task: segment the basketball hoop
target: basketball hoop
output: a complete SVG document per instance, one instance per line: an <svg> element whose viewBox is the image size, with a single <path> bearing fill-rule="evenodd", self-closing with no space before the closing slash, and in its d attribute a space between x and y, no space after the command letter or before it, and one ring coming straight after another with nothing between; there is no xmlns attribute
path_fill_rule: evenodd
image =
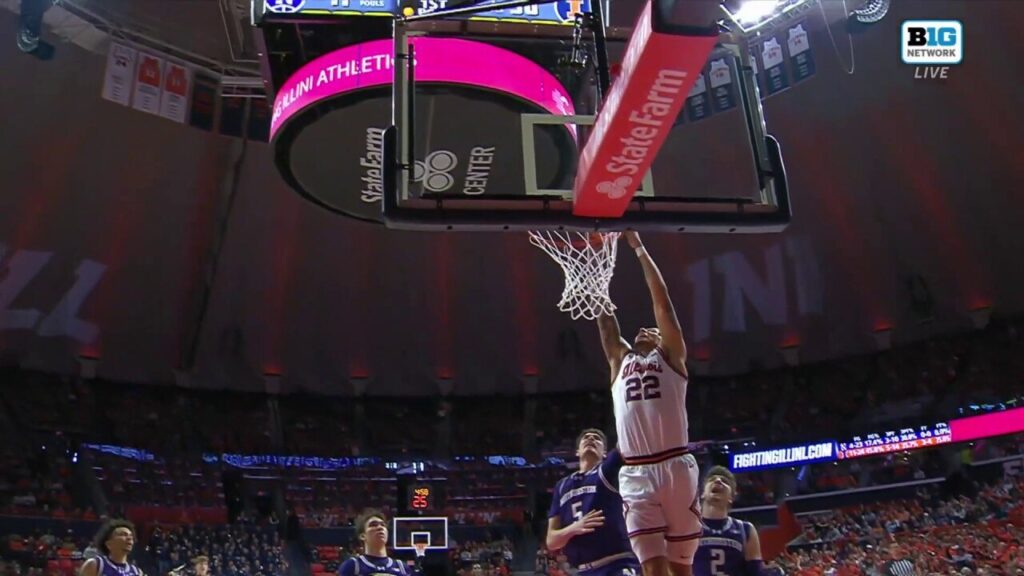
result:
<svg viewBox="0 0 1024 576"><path fill-rule="evenodd" d="M558 306L561 311L569 313L573 320L584 319L593 320L602 314L612 314L616 309L609 296L609 287L614 271L619 233L593 233L554 231L529 231L530 242L544 251L560 266L565 274L565 286Z"/></svg>
<svg viewBox="0 0 1024 576"><path fill-rule="evenodd" d="M428 545L426 542L417 542L412 545L414 549L417 558L423 558L427 549Z"/></svg>

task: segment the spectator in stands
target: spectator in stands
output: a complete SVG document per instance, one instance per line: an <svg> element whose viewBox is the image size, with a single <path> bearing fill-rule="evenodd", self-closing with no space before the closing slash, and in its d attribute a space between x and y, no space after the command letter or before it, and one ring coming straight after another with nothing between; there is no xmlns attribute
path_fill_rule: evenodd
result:
<svg viewBox="0 0 1024 576"><path fill-rule="evenodd" d="M287 570L276 532L266 527L236 524L216 527L198 526L181 527L171 530L155 529L150 541L150 548L156 552L161 572L169 568L192 562L198 572L198 568L190 558L208 557L209 573L218 576L282 576Z"/></svg>
<svg viewBox="0 0 1024 576"><path fill-rule="evenodd" d="M898 543L894 542L888 548L889 559L885 564L882 571L882 576L916 576L917 572L912 561L904 557L904 552Z"/></svg>

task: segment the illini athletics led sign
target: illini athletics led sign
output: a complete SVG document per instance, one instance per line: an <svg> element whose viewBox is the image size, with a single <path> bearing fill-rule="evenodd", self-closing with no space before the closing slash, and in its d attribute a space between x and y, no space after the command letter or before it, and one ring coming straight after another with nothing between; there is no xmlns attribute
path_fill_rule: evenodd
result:
<svg viewBox="0 0 1024 576"><path fill-rule="evenodd" d="M551 114L573 114L573 108L568 92L556 78L537 64L515 53L487 44L451 38L420 37L411 39L416 55L416 78L418 83L439 83L489 89L535 104ZM393 79L392 40L378 40L348 47L332 52L305 65L282 85L275 100L271 131L272 139L286 121L312 103L372 87L391 86Z"/></svg>
<svg viewBox="0 0 1024 576"><path fill-rule="evenodd" d="M410 39L415 53L416 103L416 168L411 193L466 197L524 194L520 113L571 115L575 112L570 95L558 79L534 61L494 45L452 38L418 37ZM379 40L346 47L309 62L289 78L276 93L271 126L278 168L292 187L320 206L351 217L380 222L383 185L383 131L391 122L391 93L394 76L393 41ZM537 131L538 181L569 183L577 150L573 126L560 125Z"/></svg>

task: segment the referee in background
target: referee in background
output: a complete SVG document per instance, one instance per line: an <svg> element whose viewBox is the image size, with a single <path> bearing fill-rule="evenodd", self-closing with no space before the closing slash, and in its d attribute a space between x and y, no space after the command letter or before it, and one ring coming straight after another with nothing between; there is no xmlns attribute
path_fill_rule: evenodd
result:
<svg viewBox="0 0 1024 576"><path fill-rule="evenodd" d="M881 574L885 576L917 576L917 572L913 563L909 560L903 557L903 552L898 543L892 542L888 548L888 552L890 559L884 565Z"/></svg>

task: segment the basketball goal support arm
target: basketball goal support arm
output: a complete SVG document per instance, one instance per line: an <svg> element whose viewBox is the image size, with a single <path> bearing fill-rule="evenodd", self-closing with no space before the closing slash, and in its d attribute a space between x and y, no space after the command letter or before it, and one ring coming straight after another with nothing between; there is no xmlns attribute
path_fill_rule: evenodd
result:
<svg viewBox="0 0 1024 576"><path fill-rule="evenodd" d="M609 54L608 56L606 29L608 16L605 12L605 5L604 0L596 0L591 3L592 9L591 31L594 37L594 43L596 52L598 85L599 89L598 100L601 101L607 94L611 84Z"/></svg>

